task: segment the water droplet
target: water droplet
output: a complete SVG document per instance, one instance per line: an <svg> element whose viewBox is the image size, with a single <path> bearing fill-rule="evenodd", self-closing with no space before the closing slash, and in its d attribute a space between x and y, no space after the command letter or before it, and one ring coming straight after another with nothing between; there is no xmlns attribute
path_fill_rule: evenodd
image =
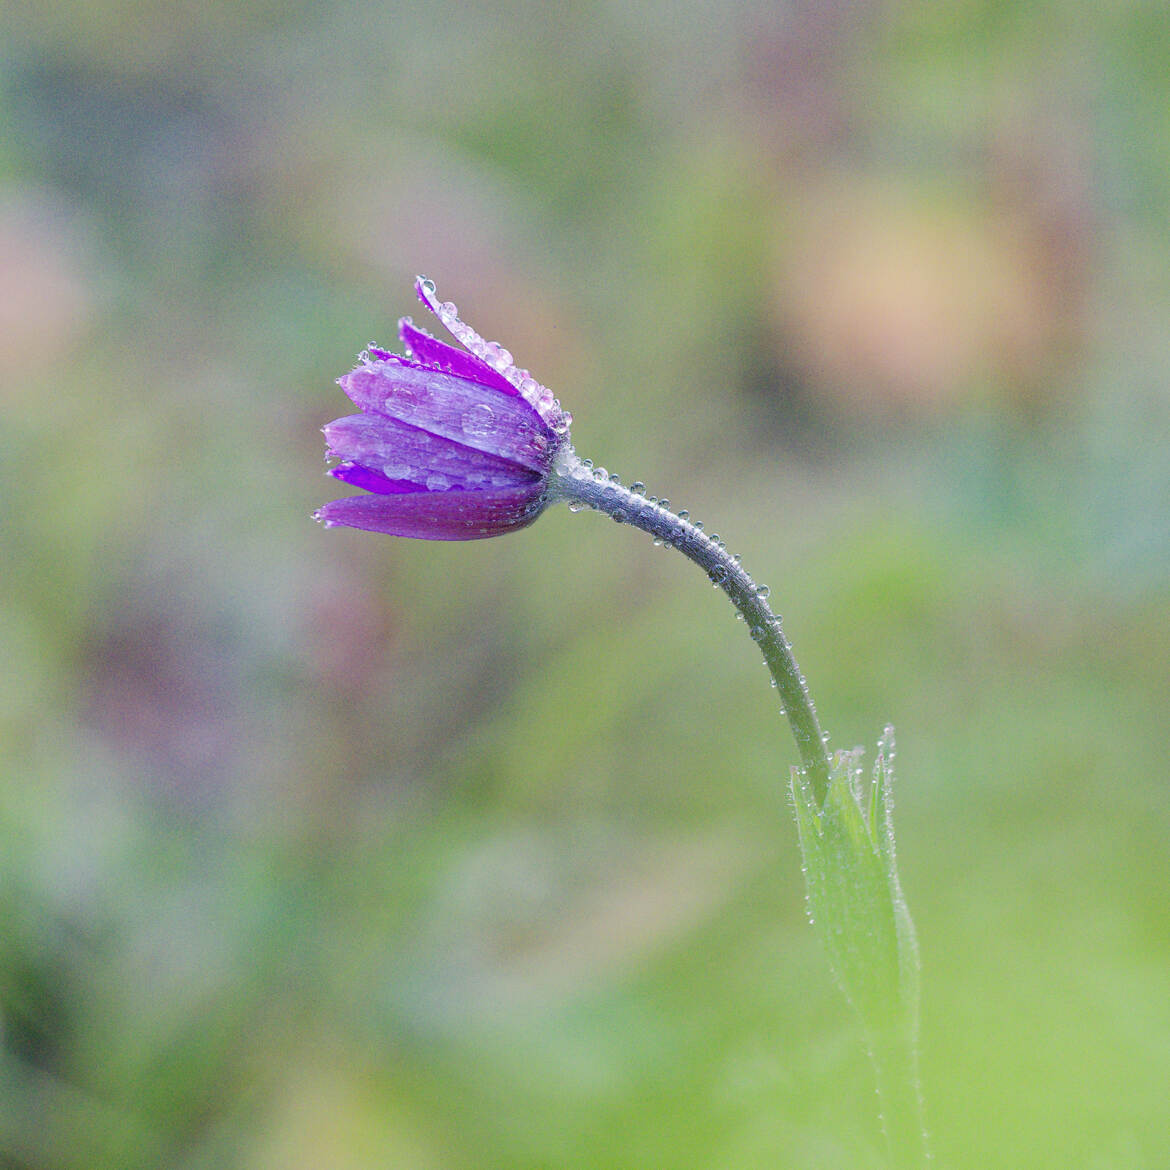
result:
<svg viewBox="0 0 1170 1170"><path fill-rule="evenodd" d="M558 435L563 435L569 432L572 416L567 412L555 417L549 424L554 433Z"/></svg>
<svg viewBox="0 0 1170 1170"><path fill-rule="evenodd" d="M717 533L712 533L709 537L710 540L716 544L720 544L720 539Z"/></svg>
<svg viewBox="0 0 1170 1170"><path fill-rule="evenodd" d="M592 474L594 479L599 481L607 479L608 473L604 467L597 466L593 470Z"/></svg>
<svg viewBox="0 0 1170 1170"><path fill-rule="evenodd" d="M497 370L503 370L513 364L512 354L498 342L488 342L485 346L484 356L487 363Z"/></svg>
<svg viewBox="0 0 1170 1170"><path fill-rule="evenodd" d="M419 406L419 393L413 389L406 387L393 387L384 400L384 408L393 417L399 417L413 415Z"/></svg>
<svg viewBox="0 0 1170 1170"><path fill-rule="evenodd" d="M763 626L757 626L751 626L750 635L755 642L761 641L765 635L765 630Z"/></svg>
<svg viewBox="0 0 1170 1170"><path fill-rule="evenodd" d="M664 510L668 510L670 506L670 500L664 497L658 501L658 506Z"/></svg>
<svg viewBox="0 0 1170 1170"><path fill-rule="evenodd" d="M581 501L574 500L569 502L568 507L570 512L577 513L584 509L587 506Z"/></svg>
<svg viewBox="0 0 1170 1170"><path fill-rule="evenodd" d="M688 510L683 509L678 512L677 515L680 520L685 521L689 520L690 514Z"/></svg>
<svg viewBox="0 0 1170 1170"><path fill-rule="evenodd" d="M620 509L617 509L611 513L611 517L615 523L621 524L627 520L627 516L624 510Z"/></svg>
<svg viewBox="0 0 1170 1170"><path fill-rule="evenodd" d="M494 412L490 406L484 403L477 403L469 408L463 415L461 421L462 429L466 435L473 437L483 437L497 430L497 423Z"/></svg>
<svg viewBox="0 0 1170 1170"><path fill-rule="evenodd" d="M431 297L435 296L436 290L435 283L429 279L423 279L420 283L420 287L425 294Z"/></svg>
<svg viewBox="0 0 1170 1170"><path fill-rule="evenodd" d="M646 485L641 481L634 481L631 485L631 490L634 494L641 495L645 494Z"/></svg>
<svg viewBox="0 0 1170 1170"><path fill-rule="evenodd" d="M425 481L425 485L428 490L433 491L444 491L448 489L452 486L452 481L447 477L436 473L427 475Z"/></svg>
<svg viewBox="0 0 1170 1170"><path fill-rule="evenodd" d="M583 467L590 470L593 466L593 459L585 459L582 463Z"/></svg>
<svg viewBox="0 0 1170 1170"><path fill-rule="evenodd" d="M757 586L755 590L756 596L762 600L766 600L770 594L770 587L762 584Z"/></svg>
<svg viewBox="0 0 1170 1170"><path fill-rule="evenodd" d="M700 531L702 531L704 526L703 521L693 521L691 526Z"/></svg>

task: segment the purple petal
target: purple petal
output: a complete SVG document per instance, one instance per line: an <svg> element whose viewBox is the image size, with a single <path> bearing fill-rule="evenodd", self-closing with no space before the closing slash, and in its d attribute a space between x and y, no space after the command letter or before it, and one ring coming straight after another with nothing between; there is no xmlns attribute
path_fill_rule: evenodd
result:
<svg viewBox="0 0 1170 1170"><path fill-rule="evenodd" d="M340 525L397 536L441 540L471 540L499 535L525 526L533 521L541 510L542 485L538 481L526 487L515 487L490 491L469 491L459 490L352 496L330 502L318 510L315 517L329 526Z"/></svg>
<svg viewBox="0 0 1170 1170"><path fill-rule="evenodd" d="M451 374L489 386L513 397L518 395L518 390L497 371L481 359L474 355L433 337L415 325L408 316L399 320L399 334L404 346L423 364L437 367ZM380 356L383 351L379 351L375 356Z"/></svg>
<svg viewBox="0 0 1170 1170"><path fill-rule="evenodd" d="M380 473L387 480L403 481L433 490L460 487L476 490L524 483L546 471L547 465L532 470L523 464L474 449L396 419L365 413L334 420L323 428L330 454Z"/></svg>
<svg viewBox="0 0 1170 1170"><path fill-rule="evenodd" d="M370 492L381 494L394 494L427 490L424 484L407 479L392 479L379 471L353 462L344 462L327 473L343 482Z"/></svg>
<svg viewBox="0 0 1170 1170"><path fill-rule="evenodd" d="M416 279L415 289L418 297L467 351L496 371L533 407L551 433L563 435L568 433L573 417L561 408L553 393L532 378L529 372L516 366L510 353L497 343L487 341L470 326L459 318L457 307L452 303L439 301L434 282L421 276Z"/></svg>
<svg viewBox="0 0 1170 1170"><path fill-rule="evenodd" d="M422 429L476 451L494 455L540 472L546 472L557 440L534 409L521 398L505 396L484 385L400 360L368 362L339 379L339 384L354 403L363 410Z"/></svg>

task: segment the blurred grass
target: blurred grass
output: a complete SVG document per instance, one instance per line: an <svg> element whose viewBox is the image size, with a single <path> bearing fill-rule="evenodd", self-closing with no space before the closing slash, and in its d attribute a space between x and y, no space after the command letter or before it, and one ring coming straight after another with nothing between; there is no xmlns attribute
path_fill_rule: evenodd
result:
<svg viewBox="0 0 1170 1170"><path fill-rule="evenodd" d="M1168 687L1167 264L1167 29L1159 6L829 5L459 6L94 4L7 9L0 47L0 459L5 555L0 614L0 1164L16 1168L151 1167L879 1166L879 1141L861 1040L808 927L785 780L794 753L753 650L724 602L680 559L595 516L556 512L508 540L444 547L317 530L307 516L328 494L317 427L344 409L334 379L368 340L388 342L421 270L572 407L577 449L704 518L772 589L835 745L872 744L887 719L899 728L899 856L923 951L925 1092L940 1166L1163 1167L1170 1159L1163 1095L1170 1073L1165 714Z"/></svg>

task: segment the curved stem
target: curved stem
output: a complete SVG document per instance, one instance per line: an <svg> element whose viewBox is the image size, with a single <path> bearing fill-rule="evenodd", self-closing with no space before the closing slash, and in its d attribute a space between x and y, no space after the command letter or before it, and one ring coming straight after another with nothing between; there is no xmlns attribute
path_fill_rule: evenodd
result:
<svg viewBox="0 0 1170 1170"><path fill-rule="evenodd" d="M736 558L698 525L670 511L666 501L657 501L620 484L605 473L584 464L567 444L558 456L549 485L549 496L604 512L617 521L642 529L666 546L676 548L705 571L712 583L723 590L743 617L753 639L759 645L779 695L818 804L823 804L827 792L830 766L825 740L808 690L778 618L767 603L768 589L755 583Z"/></svg>

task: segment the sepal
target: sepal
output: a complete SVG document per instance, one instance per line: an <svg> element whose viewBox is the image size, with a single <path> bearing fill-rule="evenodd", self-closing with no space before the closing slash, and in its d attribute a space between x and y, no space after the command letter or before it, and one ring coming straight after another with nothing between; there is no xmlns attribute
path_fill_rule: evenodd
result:
<svg viewBox="0 0 1170 1170"><path fill-rule="evenodd" d="M835 976L871 1036L902 1032L911 1042L917 1030L919 964L916 937L897 875L892 809L894 728L887 727L878 745L877 757L868 782L863 778L862 749L834 752L825 804L818 805L811 783L802 770L793 768L791 788L807 885L809 914L824 943Z"/></svg>

